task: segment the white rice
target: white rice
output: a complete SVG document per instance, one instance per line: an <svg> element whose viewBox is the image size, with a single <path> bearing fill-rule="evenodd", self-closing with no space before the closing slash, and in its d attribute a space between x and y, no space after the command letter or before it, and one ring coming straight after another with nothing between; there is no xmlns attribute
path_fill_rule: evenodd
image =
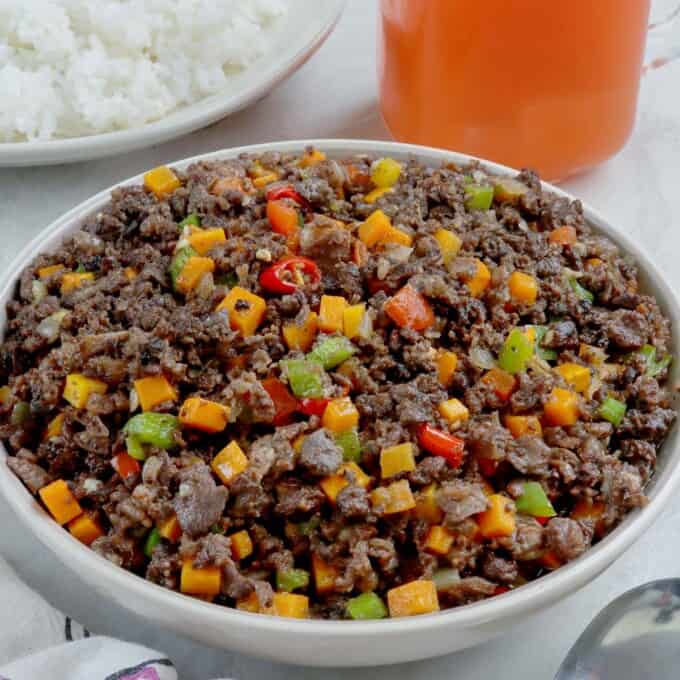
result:
<svg viewBox="0 0 680 680"><path fill-rule="evenodd" d="M139 126L161 118L176 109L228 88L230 78L270 51L276 19L286 12L285 0L0 0L0 142L41 140L79 136Z"/></svg>

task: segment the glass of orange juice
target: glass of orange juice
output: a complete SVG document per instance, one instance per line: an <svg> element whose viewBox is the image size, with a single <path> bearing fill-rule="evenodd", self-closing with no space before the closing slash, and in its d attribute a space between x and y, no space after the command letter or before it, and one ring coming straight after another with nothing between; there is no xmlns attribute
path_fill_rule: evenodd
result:
<svg viewBox="0 0 680 680"><path fill-rule="evenodd" d="M379 71L381 106L384 118L393 135L401 141L449 148L517 167L531 167L547 179L558 180L591 167L609 158L626 143L634 123L651 0L400 0L382 0L379 28Z"/></svg>

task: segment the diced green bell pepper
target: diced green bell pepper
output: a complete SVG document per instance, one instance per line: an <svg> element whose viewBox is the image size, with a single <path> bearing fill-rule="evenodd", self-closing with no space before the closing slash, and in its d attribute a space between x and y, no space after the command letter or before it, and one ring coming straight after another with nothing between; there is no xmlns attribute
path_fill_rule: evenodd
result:
<svg viewBox="0 0 680 680"><path fill-rule="evenodd" d="M186 226L190 226L201 227L201 218L197 214L191 213L184 219L179 223L179 229L182 230Z"/></svg>
<svg viewBox="0 0 680 680"><path fill-rule="evenodd" d="M321 339L307 356L307 358L319 362L327 370L333 369L351 357L356 351L356 349L350 340L344 336L334 336Z"/></svg>
<svg viewBox="0 0 680 680"><path fill-rule="evenodd" d="M231 288L237 285L239 281L238 277L235 272L227 272L216 277L214 282L218 285L225 285Z"/></svg>
<svg viewBox="0 0 680 680"><path fill-rule="evenodd" d="M31 412L29 402L21 401L15 404L12 409L9 420L10 424L14 426L21 426L31 420Z"/></svg>
<svg viewBox="0 0 680 680"><path fill-rule="evenodd" d="M173 289L177 290L177 282L183 269L191 257L197 257L198 253L191 247L186 247L181 249L174 255L169 268L169 273L171 278Z"/></svg>
<svg viewBox="0 0 680 680"><path fill-rule="evenodd" d="M653 345L646 344L641 348L640 353L645 359L647 367L645 373L648 376L653 377L657 376L670 365L672 358L670 354L657 361L656 356L656 349Z"/></svg>
<svg viewBox="0 0 680 680"><path fill-rule="evenodd" d="M488 210L491 206L494 194L494 188L489 185L469 184L465 186L465 195L466 193L465 205L468 210Z"/></svg>
<svg viewBox="0 0 680 680"><path fill-rule="evenodd" d="M541 484L537 482L525 482L523 493L515 502L516 508L519 513L536 517L554 517L556 513Z"/></svg>
<svg viewBox="0 0 680 680"><path fill-rule="evenodd" d="M285 361L285 368L291 390L297 398L320 398L324 396L323 385L323 380L324 370L322 365L317 361L306 359L297 359Z"/></svg>
<svg viewBox="0 0 680 680"><path fill-rule="evenodd" d="M154 548L159 544L161 540L161 536L157 528L153 528L148 535L145 543L144 550L145 555L149 558L151 558L153 553Z"/></svg>
<svg viewBox="0 0 680 680"><path fill-rule="evenodd" d="M361 458L361 446L357 430L352 429L338 434L334 437L337 444L343 451L343 460L347 462L359 462Z"/></svg>
<svg viewBox="0 0 680 680"><path fill-rule="evenodd" d="M276 586L278 591L292 592L297 589L308 587L309 581L309 574L306 570L300 569L291 569L284 571L277 571L276 576Z"/></svg>
<svg viewBox="0 0 680 680"><path fill-rule="evenodd" d="M541 343L548 330L547 326L535 325L533 327L535 331L535 353L538 358L547 361L551 361L556 360L558 355L556 350L542 347Z"/></svg>
<svg viewBox="0 0 680 680"><path fill-rule="evenodd" d="M600 406L599 415L616 427L620 425L626 413L627 409L626 403L611 397L607 397Z"/></svg>
<svg viewBox="0 0 680 680"><path fill-rule="evenodd" d="M127 436L126 442L128 454L138 460L146 460L145 445L151 445L163 449L171 449L175 444L174 433L179 430L179 419L174 415L148 412L136 415L128 421L123 430Z"/></svg>
<svg viewBox="0 0 680 680"><path fill-rule="evenodd" d="M580 299L593 303L595 298L594 294L590 291L585 288L579 283L577 279L572 277L573 278L569 278L569 283L571 287L574 292Z"/></svg>
<svg viewBox="0 0 680 680"><path fill-rule="evenodd" d="M75 270L74 269L75 273L86 273L87 271L85 267L82 263L79 263Z"/></svg>
<svg viewBox="0 0 680 680"><path fill-rule="evenodd" d="M388 613L386 606L380 597L375 592L362 593L362 594L350 599L346 605L346 611L348 616L354 620L360 620L381 619L386 617Z"/></svg>
<svg viewBox="0 0 680 680"><path fill-rule="evenodd" d="M513 329L508 336L499 355L498 362L498 366L509 373L514 374L525 370L527 364L533 355L534 349L533 345L524 333L518 329Z"/></svg>

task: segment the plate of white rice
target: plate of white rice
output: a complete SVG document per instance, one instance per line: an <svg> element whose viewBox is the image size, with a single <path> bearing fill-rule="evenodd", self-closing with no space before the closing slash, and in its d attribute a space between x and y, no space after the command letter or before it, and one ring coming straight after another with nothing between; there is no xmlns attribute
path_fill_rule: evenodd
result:
<svg viewBox="0 0 680 680"><path fill-rule="evenodd" d="M0 0L0 166L42 165L99 158L153 145L204 127L255 102L301 66L327 38L340 17L346 0L96 0Z"/></svg>

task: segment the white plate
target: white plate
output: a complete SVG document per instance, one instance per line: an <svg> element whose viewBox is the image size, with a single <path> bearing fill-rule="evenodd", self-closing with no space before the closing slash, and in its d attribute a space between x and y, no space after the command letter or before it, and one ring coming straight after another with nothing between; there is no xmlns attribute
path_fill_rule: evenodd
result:
<svg viewBox="0 0 680 680"><path fill-rule="evenodd" d="M287 663L321 666L353 666L398 663L436 656L478 644L504 632L521 630L523 620L573 593L597 577L645 532L680 487L680 427L674 426L663 446L655 474L647 488L649 505L630 513L619 527L581 557L550 574L499 597L429 615L377 621L332 621L288 619L252 614L225 607L214 605L162 588L112 564L82 544L52 520L7 466L4 446L0 443L0 492L30 532L52 550L55 555L102 595L102 618L109 598L161 627L212 646ZM473 157L448 151L396 143L356 140L300 140L228 149L169 164L183 170L193 161L235 157L244 152L259 153L270 151L301 153L308 144L323 150L332 158L345 158L356 154L371 153L404 161L411 158L435 167L444 162L468 163ZM91 215L102 209L111 198L109 188L71 210L48 227L19 253L0 283L0 342L6 321L6 304L13 297L21 272L37 254L52 252ZM640 244L636 244L586 204L583 213L593 229L616 242L624 252L633 256L639 266L642 289L654 295L672 324L672 355L680 357L680 308L675 295ZM483 165L488 171L503 175L516 173L507 167L484 161ZM674 360L669 381L672 386L680 377L680 365ZM140 184L144 178L140 174L116 186ZM574 197L546 183L544 187L564 197ZM50 560L43 552L36 559ZM482 668L477 677L486 677Z"/></svg>
<svg viewBox="0 0 680 680"><path fill-rule="evenodd" d="M0 167L47 165L87 160L115 155L167 141L206 126L242 109L264 96L278 84L291 75L311 57L331 33L341 15L347 0L288 0L289 10L274 30L272 49L249 67L231 79L229 90L209 97L193 105L181 108L158 121L140 127L89 136L41 142L0 143Z"/></svg>

